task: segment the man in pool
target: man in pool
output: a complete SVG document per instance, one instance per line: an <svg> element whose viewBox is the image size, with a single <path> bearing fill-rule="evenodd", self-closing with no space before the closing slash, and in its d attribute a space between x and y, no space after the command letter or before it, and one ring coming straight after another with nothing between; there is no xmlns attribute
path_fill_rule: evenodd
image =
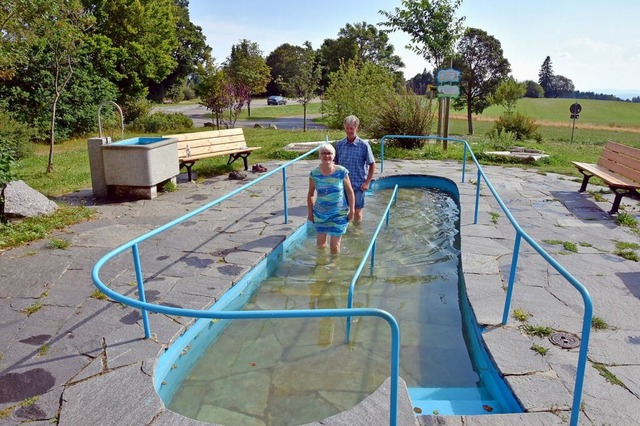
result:
<svg viewBox="0 0 640 426"><path fill-rule="evenodd" d="M348 171L355 197L355 204L354 221L358 222L362 220L362 210L365 204L364 194L368 189L375 171L375 160L370 145L356 135L359 125L359 119L354 115L350 115L345 118L343 124L347 136L336 144L336 150L335 163L345 167Z"/></svg>

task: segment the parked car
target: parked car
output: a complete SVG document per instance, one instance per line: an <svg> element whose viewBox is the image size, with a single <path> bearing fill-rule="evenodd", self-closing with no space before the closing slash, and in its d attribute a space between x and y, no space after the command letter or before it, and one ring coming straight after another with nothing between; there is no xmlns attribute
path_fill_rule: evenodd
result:
<svg viewBox="0 0 640 426"><path fill-rule="evenodd" d="M267 103L269 105L286 105L287 101L281 96L270 96L269 98L268 96Z"/></svg>

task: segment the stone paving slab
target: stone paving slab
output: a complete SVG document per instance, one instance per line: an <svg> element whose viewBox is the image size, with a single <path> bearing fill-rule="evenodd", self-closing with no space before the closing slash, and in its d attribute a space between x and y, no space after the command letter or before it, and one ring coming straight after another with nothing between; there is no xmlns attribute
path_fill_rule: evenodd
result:
<svg viewBox="0 0 640 426"><path fill-rule="evenodd" d="M153 339L144 340L140 312L111 301L96 299L89 272L97 260L111 249L241 186L244 182L230 181L223 175L200 183L186 182L182 175L177 192L162 194L154 200L96 203L88 189L71 195L65 201L85 204L99 211L98 219L70 227L58 235L73 242L69 250L49 250L47 240L0 253L0 409L9 413L0 424L49 424L52 419L62 425L99 424L197 425L202 423L166 410L152 388L152 379L156 357L193 320L150 313ZM616 241L637 242L639 236L620 226L606 213L611 203L595 203L589 195L576 193L580 183L555 174L539 175L535 171L486 166L485 171L523 229L584 284L594 299L594 314L611 326L608 330L592 331L580 425L635 424L640 410L639 355L640 335L640 266L614 254ZM529 413L510 415L460 416L420 416L419 424L480 425L534 425L567 424L569 418L578 351L558 348L545 339L527 335L511 314L507 326L500 326L516 233L482 181L478 223L473 225L477 174L470 166L464 183L460 183L461 164L453 161L386 161L383 175L424 173L448 177L459 185L462 205L461 226L463 265L470 303L480 323L488 325L483 335L487 346L505 378ZM297 164L288 171L290 224L282 223L281 174L266 179L262 189L252 188L249 195L219 206L168 231L165 238L141 246L148 299L169 306L207 307L273 248L306 220L307 176L315 161ZM579 294L526 243L522 241L511 310L517 308L532 315L526 322L579 333L583 307ZM124 253L102 268L101 275L116 291L136 298L131 255ZM577 254L540 240L560 240L578 243ZM351 424L366 415L353 416L352 412L336 416L331 424ZM401 424L416 424L411 406L404 403ZM624 209L639 217L640 204L624 199ZM549 349L545 357L530 349L534 344ZM610 383L600 372L605 370L622 384ZM21 311L39 304L40 308L29 316ZM32 396L38 400L18 406ZM265 164L271 170L279 163Z"/></svg>

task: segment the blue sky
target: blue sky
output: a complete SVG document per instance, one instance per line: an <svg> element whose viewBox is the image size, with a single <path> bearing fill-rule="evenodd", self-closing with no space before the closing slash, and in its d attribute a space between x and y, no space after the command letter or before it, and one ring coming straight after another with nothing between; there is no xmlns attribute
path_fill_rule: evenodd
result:
<svg viewBox="0 0 640 426"><path fill-rule="evenodd" d="M620 94L640 94L640 33L637 22L640 12L640 2L633 0L611 0L607 2L590 0L463 0L457 16L466 16L465 26L480 28L500 41L505 55L511 64L512 74L518 80L537 80L539 70L546 56L550 56L554 73L571 79L578 90ZM232 45L244 38L257 43L265 56L282 44L302 45L306 41L311 41L313 48L319 48L326 38L337 38L338 31L348 23L366 22L375 25L385 20L378 10L392 11L401 5L401 0L327 0L321 1L289 0L248 0L238 1L190 0L191 21L202 28L218 64L228 57ZM424 59L404 47L409 41L408 36L400 31L390 34L390 42L405 64L405 75L408 79L426 68L432 68Z"/></svg>

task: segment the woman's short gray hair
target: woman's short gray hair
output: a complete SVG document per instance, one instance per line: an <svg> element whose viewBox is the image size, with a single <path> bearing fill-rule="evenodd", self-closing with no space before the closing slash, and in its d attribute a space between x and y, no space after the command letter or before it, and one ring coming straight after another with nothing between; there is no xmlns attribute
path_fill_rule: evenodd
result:
<svg viewBox="0 0 640 426"><path fill-rule="evenodd" d="M350 115L344 118L343 125L346 126L353 126L358 127L359 125L359 120L357 116L353 115Z"/></svg>
<svg viewBox="0 0 640 426"><path fill-rule="evenodd" d="M319 150L319 155L322 155L323 152L330 152L335 156L336 151L335 150L335 149L331 143L324 143Z"/></svg>

